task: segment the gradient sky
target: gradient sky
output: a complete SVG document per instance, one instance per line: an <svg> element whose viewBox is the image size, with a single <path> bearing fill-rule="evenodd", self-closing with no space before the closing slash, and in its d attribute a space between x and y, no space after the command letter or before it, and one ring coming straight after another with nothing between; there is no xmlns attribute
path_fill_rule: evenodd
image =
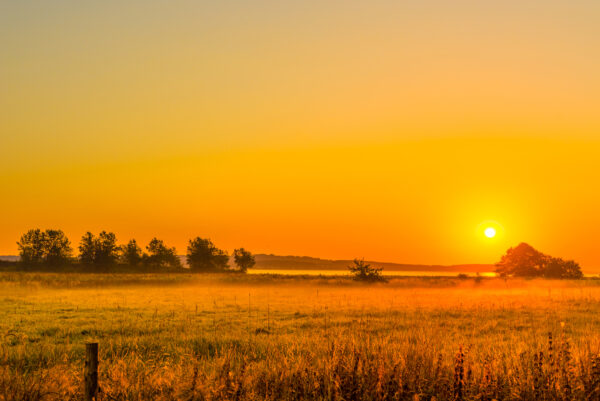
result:
<svg viewBox="0 0 600 401"><path fill-rule="evenodd" d="M18 236L31 227L64 229L76 245L84 231L113 230L122 242L134 237L145 243L155 234L184 253L187 239L200 234L229 251L241 245L255 252L420 263L494 263L508 247L524 241L547 253L577 260L587 271L600 268L600 51L600 2L595 0L415 1L129 1L22 0L0 2L0 254L15 254ZM489 224L498 228L498 238L486 239L482 232Z"/></svg>

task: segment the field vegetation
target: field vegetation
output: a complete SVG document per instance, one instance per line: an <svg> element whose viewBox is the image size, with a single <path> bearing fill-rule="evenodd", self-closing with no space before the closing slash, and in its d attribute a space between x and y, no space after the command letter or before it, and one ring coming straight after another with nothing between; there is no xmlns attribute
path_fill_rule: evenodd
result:
<svg viewBox="0 0 600 401"><path fill-rule="evenodd" d="M81 400L85 342L100 343L99 400L554 400L591 400L600 398L600 281L590 280L415 278L391 278L388 283L363 284L347 277L254 276L223 274L90 274L0 273L0 400Z"/></svg>

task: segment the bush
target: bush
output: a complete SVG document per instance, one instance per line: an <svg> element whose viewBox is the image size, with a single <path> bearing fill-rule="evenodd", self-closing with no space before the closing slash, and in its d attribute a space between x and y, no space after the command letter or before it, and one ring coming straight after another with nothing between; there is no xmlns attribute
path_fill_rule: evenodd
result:
<svg viewBox="0 0 600 401"><path fill-rule="evenodd" d="M368 282L387 282L387 280L383 277L382 273L383 268L379 268L371 267L370 264L365 263L363 259L354 259L354 265L348 266L348 268L353 275L355 280L359 281Z"/></svg>

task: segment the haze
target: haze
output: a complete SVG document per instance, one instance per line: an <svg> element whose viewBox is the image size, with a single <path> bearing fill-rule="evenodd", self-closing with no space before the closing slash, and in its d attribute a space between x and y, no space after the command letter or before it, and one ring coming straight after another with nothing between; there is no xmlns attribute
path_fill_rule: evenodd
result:
<svg viewBox="0 0 600 401"><path fill-rule="evenodd" d="M597 183L600 170L600 52L599 1L403 1L209 2L175 1L80 2L65 0L3 2L0 11L0 254L16 254L16 239L29 228L63 228L75 244L85 231L113 230L122 242L133 237L144 243L156 235L184 252L188 238L201 234L227 250L243 246L255 252L427 264L495 263L507 248L525 240L544 252L579 261L584 269L600 267L597 239L600 235L600 190ZM492 240L481 234L487 221L502 228Z"/></svg>

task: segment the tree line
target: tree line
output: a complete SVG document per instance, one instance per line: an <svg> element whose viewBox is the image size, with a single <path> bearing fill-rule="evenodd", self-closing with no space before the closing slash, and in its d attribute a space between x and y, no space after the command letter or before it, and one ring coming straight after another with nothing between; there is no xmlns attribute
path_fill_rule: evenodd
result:
<svg viewBox="0 0 600 401"><path fill-rule="evenodd" d="M96 235L88 232L82 236L78 248L78 255L74 257L74 251L70 241L62 230L49 230L32 229L21 236L18 245L21 267L25 270L63 271L68 269L97 272L179 272L246 272L255 265L255 259L252 253L242 248L235 249L231 256L235 265L234 269L229 266L230 256L227 252L216 247L211 240L199 237L189 240L187 248L186 259L189 270L184 267L174 247L167 246L162 239L152 238L143 251L134 238L119 246L115 233L103 231ZM584 277L580 265L574 261L550 256L542 253L524 242L517 246L509 249L496 265L496 271L500 276L535 277L566 279L576 279ZM357 258L349 269L356 280L371 282L386 281L382 276L380 268L374 268Z"/></svg>
<svg viewBox="0 0 600 401"><path fill-rule="evenodd" d="M230 268L229 263L230 257L227 252L218 248L208 239L197 237L188 242L186 260L189 270L185 269L175 247L168 247L163 240L154 237L143 250L134 238L119 246L116 236L113 232L102 231L98 235L88 232L82 236L78 248L78 255L74 257L74 251L70 241L63 231L50 229L43 231L39 229L32 229L22 235L17 243L20 257L20 265L27 270L59 270L74 269L97 272L120 271L163 272L189 271L196 272L245 272L256 264L253 254L243 248L234 249L232 256L236 268Z"/></svg>

